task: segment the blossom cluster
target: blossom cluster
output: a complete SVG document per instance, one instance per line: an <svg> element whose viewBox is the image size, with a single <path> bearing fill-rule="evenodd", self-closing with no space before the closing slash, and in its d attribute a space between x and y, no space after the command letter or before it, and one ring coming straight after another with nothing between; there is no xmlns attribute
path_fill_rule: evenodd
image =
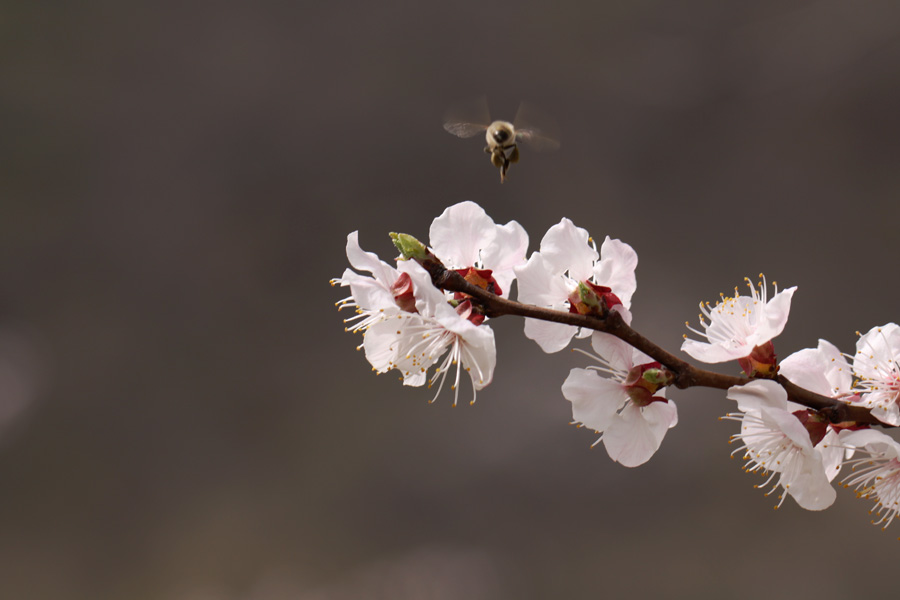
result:
<svg viewBox="0 0 900 600"><path fill-rule="evenodd" d="M514 282L518 290L515 306L545 309L537 315L523 310L525 335L545 352L555 353L589 336L592 352L575 348L592 360L587 368L573 368L562 384L562 396L571 403L573 423L595 431L611 459L629 468L644 464L658 451L668 430L678 423L677 405L667 396L668 389L699 384L678 380L688 365L649 343L640 350L623 339L622 330L633 332L631 305L636 289L637 254L630 245L607 236L598 248L589 233L565 218L547 230L537 250L528 255L528 234L515 220L498 226L477 203L463 202L447 208L431 225L428 246L405 234L390 234L401 254L392 265L360 247L356 231L347 236L346 252L351 267L331 284L349 288L349 295L336 304L356 310L345 328L362 336L360 347L376 373L397 370L405 386L437 386L432 402L439 397L449 375L455 406L464 378L472 384L472 398L493 380L497 351L483 294L507 300ZM859 337L855 355L846 355L824 339L779 361L773 341L786 327L796 286L770 293L764 276L756 286L747 278L748 294L721 295L717 303L701 303L700 328L687 328L701 339L685 339L680 350L697 361L714 364L735 361L745 374L725 394L737 407L721 418L739 423L740 431L731 437L746 471L766 475L767 495L780 490L777 509L789 495L802 509L823 510L836 500L834 485L845 465L852 469L842 484L875 501L880 523L886 526L900 511L900 444L868 423L840 419L797 402L785 389L790 384L838 406L860 407L887 427L900 426L900 326L893 323L878 327ZM440 288L436 274L455 271L472 294ZM613 319L622 325L615 336L599 325ZM581 327L554 315L586 316Z"/></svg>

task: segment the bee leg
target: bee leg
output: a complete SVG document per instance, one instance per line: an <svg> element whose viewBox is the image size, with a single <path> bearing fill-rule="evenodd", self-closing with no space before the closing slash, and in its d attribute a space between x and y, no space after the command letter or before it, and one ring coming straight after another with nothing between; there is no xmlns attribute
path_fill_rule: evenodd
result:
<svg viewBox="0 0 900 600"><path fill-rule="evenodd" d="M508 162L502 152L503 151L492 151L491 154L491 161L494 166L502 169L504 168L504 164L508 164Z"/></svg>
<svg viewBox="0 0 900 600"><path fill-rule="evenodd" d="M484 152L490 154L492 153L492 150L487 146L486 145L483 149Z"/></svg>
<svg viewBox="0 0 900 600"><path fill-rule="evenodd" d="M508 158L508 162L513 163L517 163L519 160L519 153L517 145L513 145L512 150Z"/></svg>
<svg viewBox="0 0 900 600"><path fill-rule="evenodd" d="M501 183L505 182L507 178L506 175L507 174L510 163L508 160L505 160L500 168L501 182Z"/></svg>

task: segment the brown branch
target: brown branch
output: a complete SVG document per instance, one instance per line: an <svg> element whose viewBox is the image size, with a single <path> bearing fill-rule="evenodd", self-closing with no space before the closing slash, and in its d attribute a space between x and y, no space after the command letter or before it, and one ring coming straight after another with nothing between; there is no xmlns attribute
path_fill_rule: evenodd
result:
<svg viewBox="0 0 900 600"><path fill-rule="evenodd" d="M502 298L468 282L459 274L436 263L426 262L425 266L437 287L453 292L464 293L477 301L486 316L496 318L505 315L514 315L586 328L607 333L621 339L654 359L675 375L674 385L682 390L692 387L706 387L725 390L748 383L753 380L746 377L721 374L695 367L662 348L626 324L618 312L610 311L603 317L566 312L525 304ZM815 393L794 384L781 374L774 378L786 391L790 400L796 403L818 411L833 423L851 423L887 426L870 414L868 409Z"/></svg>

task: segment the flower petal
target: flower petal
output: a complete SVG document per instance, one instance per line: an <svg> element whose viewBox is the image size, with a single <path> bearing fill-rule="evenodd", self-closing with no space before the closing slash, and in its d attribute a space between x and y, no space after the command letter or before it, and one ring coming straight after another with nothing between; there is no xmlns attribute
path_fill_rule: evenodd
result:
<svg viewBox="0 0 900 600"><path fill-rule="evenodd" d="M362 271L370 272L381 283L388 287L396 281L398 275L395 269L386 263L380 260L376 254L362 250L358 242L358 231L354 231L347 236L346 252L348 260L353 268Z"/></svg>
<svg viewBox="0 0 900 600"><path fill-rule="evenodd" d="M826 476L829 482L833 481L839 472L843 463L845 450L839 439L839 434L830 428L820 443L816 446L816 450L821 453Z"/></svg>
<svg viewBox="0 0 900 600"><path fill-rule="evenodd" d="M526 337L535 341L545 353L555 353L565 348L579 329L574 326L540 320L529 318L525 318L524 331Z"/></svg>
<svg viewBox="0 0 900 600"><path fill-rule="evenodd" d="M795 286L781 291L768 301L765 307L765 318L759 325L757 332L758 336L754 345L761 345L771 340L782 332L787 322L789 316L792 296L798 287Z"/></svg>
<svg viewBox="0 0 900 600"><path fill-rule="evenodd" d="M496 227L494 241L482 251L482 263L484 268L493 270L493 276L500 286L504 297L508 297L511 283L515 278L514 268L525 264L529 239L527 233L522 226L515 221L511 221L505 225Z"/></svg>
<svg viewBox="0 0 900 600"><path fill-rule="evenodd" d="M831 506L836 498L836 493L826 474L821 455L817 452L813 452L800 464L800 468L796 472L788 473L783 471L781 481L785 489L803 509L814 511L823 510Z"/></svg>
<svg viewBox="0 0 900 600"><path fill-rule="evenodd" d="M400 310L394 299L393 293L379 281L372 277L361 275L350 269L346 269L341 278L341 285L350 287L352 297L359 309L371 312Z"/></svg>
<svg viewBox="0 0 900 600"><path fill-rule="evenodd" d="M729 388L726 395L728 399L736 401L740 410L744 412L751 411L759 411L763 409L777 409L787 412L788 401L787 394L781 386L773 381L758 379L741 386L734 386ZM798 419L797 424L801 426Z"/></svg>
<svg viewBox="0 0 900 600"><path fill-rule="evenodd" d="M540 252L552 266L555 274L562 274L567 271L571 277L577 281L587 280L592 274L593 263L600 257L597 251L590 245L588 232L584 229L575 226L571 220L564 218L558 224L551 227L544 236L541 242Z"/></svg>
<svg viewBox="0 0 900 600"><path fill-rule="evenodd" d="M598 285L610 287L626 308L630 308L632 297L636 289L636 281L635 270L638 263L638 256L631 246L617 239L614 240L607 236L600 249L601 260L594 265L593 270L594 282Z"/></svg>
<svg viewBox="0 0 900 600"><path fill-rule="evenodd" d="M635 363L633 360L635 350L627 343L611 334L595 331L591 337L592 349L602 358L615 370L627 372L636 364L644 364L643 362L639 363ZM653 362L651 359L645 362Z"/></svg>
<svg viewBox="0 0 900 600"><path fill-rule="evenodd" d="M687 338L683 342L680 349L696 360L707 363L719 363L737 359L749 355L752 350L752 346L744 343L740 343L736 341L728 345L720 343L716 344L711 344Z"/></svg>
<svg viewBox="0 0 900 600"><path fill-rule="evenodd" d="M554 272L552 264L539 252L534 252L525 264L515 268L518 292L517 296L518 302L554 308L564 308L568 297L569 291L565 278L558 273Z"/></svg>
<svg viewBox="0 0 900 600"><path fill-rule="evenodd" d="M648 461L659 448L667 431L677 420L677 412L673 402L654 402L642 408L630 402L614 420L605 431L602 439L610 458L627 467L636 467Z"/></svg>
<svg viewBox="0 0 900 600"><path fill-rule="evenodd" d="M589 428L600 432L604 431L615 416L617 411L627 400L627 395L624 388L620 383L601 377L597 372L587 369L576 368L571 370L562 387L563 396L572 403L573 420Z"/></svg>
<svg viewBox="0 0 900 600"><path fill-rule="evenodd" d="M895 361L900 353L900 326L894 323L889 323L885 325L874 327L860 338L857 342L857 352L854 358L853 368L856 375L861 378L879 380L883 378L885 374L883 364Z"/></svg>
<svg viewBox="0 0 900 600"><path fill-rule="evenodd" d="M796 352L780 362L780 373L799 386L819 394L830 397L849 392L852 382L852 372L846 360L836 347L824 340L819 340L818 347L805 349Z"/></svg>
<svg viewBox="0 0 900 600"><path fill-rule="evenodd" d="M462 268L475 266L480 250L487 247L494 241L496 224L479 205L469 200L449 207L433 221L429 232L430 244L436 256L449 268Z"/></svg>

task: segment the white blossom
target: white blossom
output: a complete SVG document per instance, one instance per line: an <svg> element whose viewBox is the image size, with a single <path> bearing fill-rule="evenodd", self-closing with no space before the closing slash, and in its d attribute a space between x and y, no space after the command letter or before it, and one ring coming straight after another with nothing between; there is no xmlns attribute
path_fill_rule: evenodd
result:
<svg viewBox="0 0 900 600"><path fill-rule="evenodd" d="M602 441L610 457L625 466L634 467L647 462L658 449L667 431L678 423L675 403L665 398L665 388L651 383L642 376L647 370L660 368L659 363L615 337L605 334L592 337L592 346L599 356L592 356L602 365L572 369L562 388L564 397L572 403L574 421L601 434L594 445Z"/></svg>
<svg viewBox="0 0 900 600"><path fill-rule="evenodd" d="M739 295L736 287L734 297L722 297L713 307L706 303L700 303L701 314L700 321L703 331L688 327L693 332L707 340L703 342L685 338L681 349L697 360L707 363L716 363L748 357L756 347L764 345L782 332L789 316L791 298L797 287L789 288L777 293L768 300L765 279L756 287L746 279L751 295Z"/></svg>
<svg viewBox="0 0 900 600"><path fill-rule="evenodd" d="M900 325L889 323L883 326L873 328L858 340L856 353L853 359L853 371L858 380L855 388L861 396L854 403L869 408L872 415L884 423L896 426L900 426L900 366Z"/></svg>
<svg viewBox="0 0 900 600"><path fill-rule="evenodd" d="M514 220L504 225L497 225L477 203L466 201L448 207L431 225L429 235L432 250L445 267L456 270L475 269L491 269L492 275L500 289L502 297L508 297L511 284L515 277L514 268L525 263L528 241L528 236L523 227Z"/></svg>
<svg viewBox="0 0 900 600"><path fill-rule="evenodd" d="M744 385L730 388L727 393L728 398L736 401L741 412L728 414L723 418L740 421L742 430L732 439L743 443L733 454L744 451L745 471L768 473L770 477L760 487L773 486L765 495L773 493L780 487L803 508L809 510L823 510L833 503L836 495L825 469L822 453L816 450L807 430L792 410L797 406L787 401L787 394L781 386L774 381L759 379ZM780 507L786 495L782 493L776 508Z"/></svg>
<svg viewBox="0 0 900 600"><path fill-rule="evenodd" d="M450 388L455 391L453 404L457 403L462 372L467 373L476 392L490 383L496 363L496 353L493 330L473 317L471 303L465 300L452 307L445 293L434 286L428 273L414 260L400 261L396 269L380 260L375 254L362 251L358 245L357 232L348 235L347 255L352 267L373 274L366 277L349 269L331 283L351 288L351 295L337 303L342 308L353 307L358 315L347 320L348 330L364 334L361 348L376 372L383 373L393 369L400 371L404 385L417 386L438 384L437 397L454 365L457 369ZM438 362L434 375L429 380L427 371Z"/></svg>
<svg viewBox="0 0 900 600"><path fill-rule="evenodd" d="M526 264L515 269L518 280L518 298L519 302L565 311L571 308L569 298L580 283L585 282L610 289L611 309L619 312L627 323L631 323L631 300L636 288L635 270L638 262L637 254L628 244L606 237L598 252L587 231L577 227L569 219L565 218L549 229L543 238L538 252L533 253ZM574 326L527 318L524 325L526 337L535 341L546 353L556 352L566 347L574 336L586 337L591 331L580 332Z"/></svg>
<svg viewBox="0 0 900 600"><path fill-rule="evenodd" d="M877 521L873 520L873 524L880 525L885 529L900 512L900 444L881 431L866 429L855 431L843 431L839 437L842 443L863 455L848 461L853 467L853 472L841 482L847 487L855 487L859 498L876 500L876 506L873 510L879 517Z"/></svg>

